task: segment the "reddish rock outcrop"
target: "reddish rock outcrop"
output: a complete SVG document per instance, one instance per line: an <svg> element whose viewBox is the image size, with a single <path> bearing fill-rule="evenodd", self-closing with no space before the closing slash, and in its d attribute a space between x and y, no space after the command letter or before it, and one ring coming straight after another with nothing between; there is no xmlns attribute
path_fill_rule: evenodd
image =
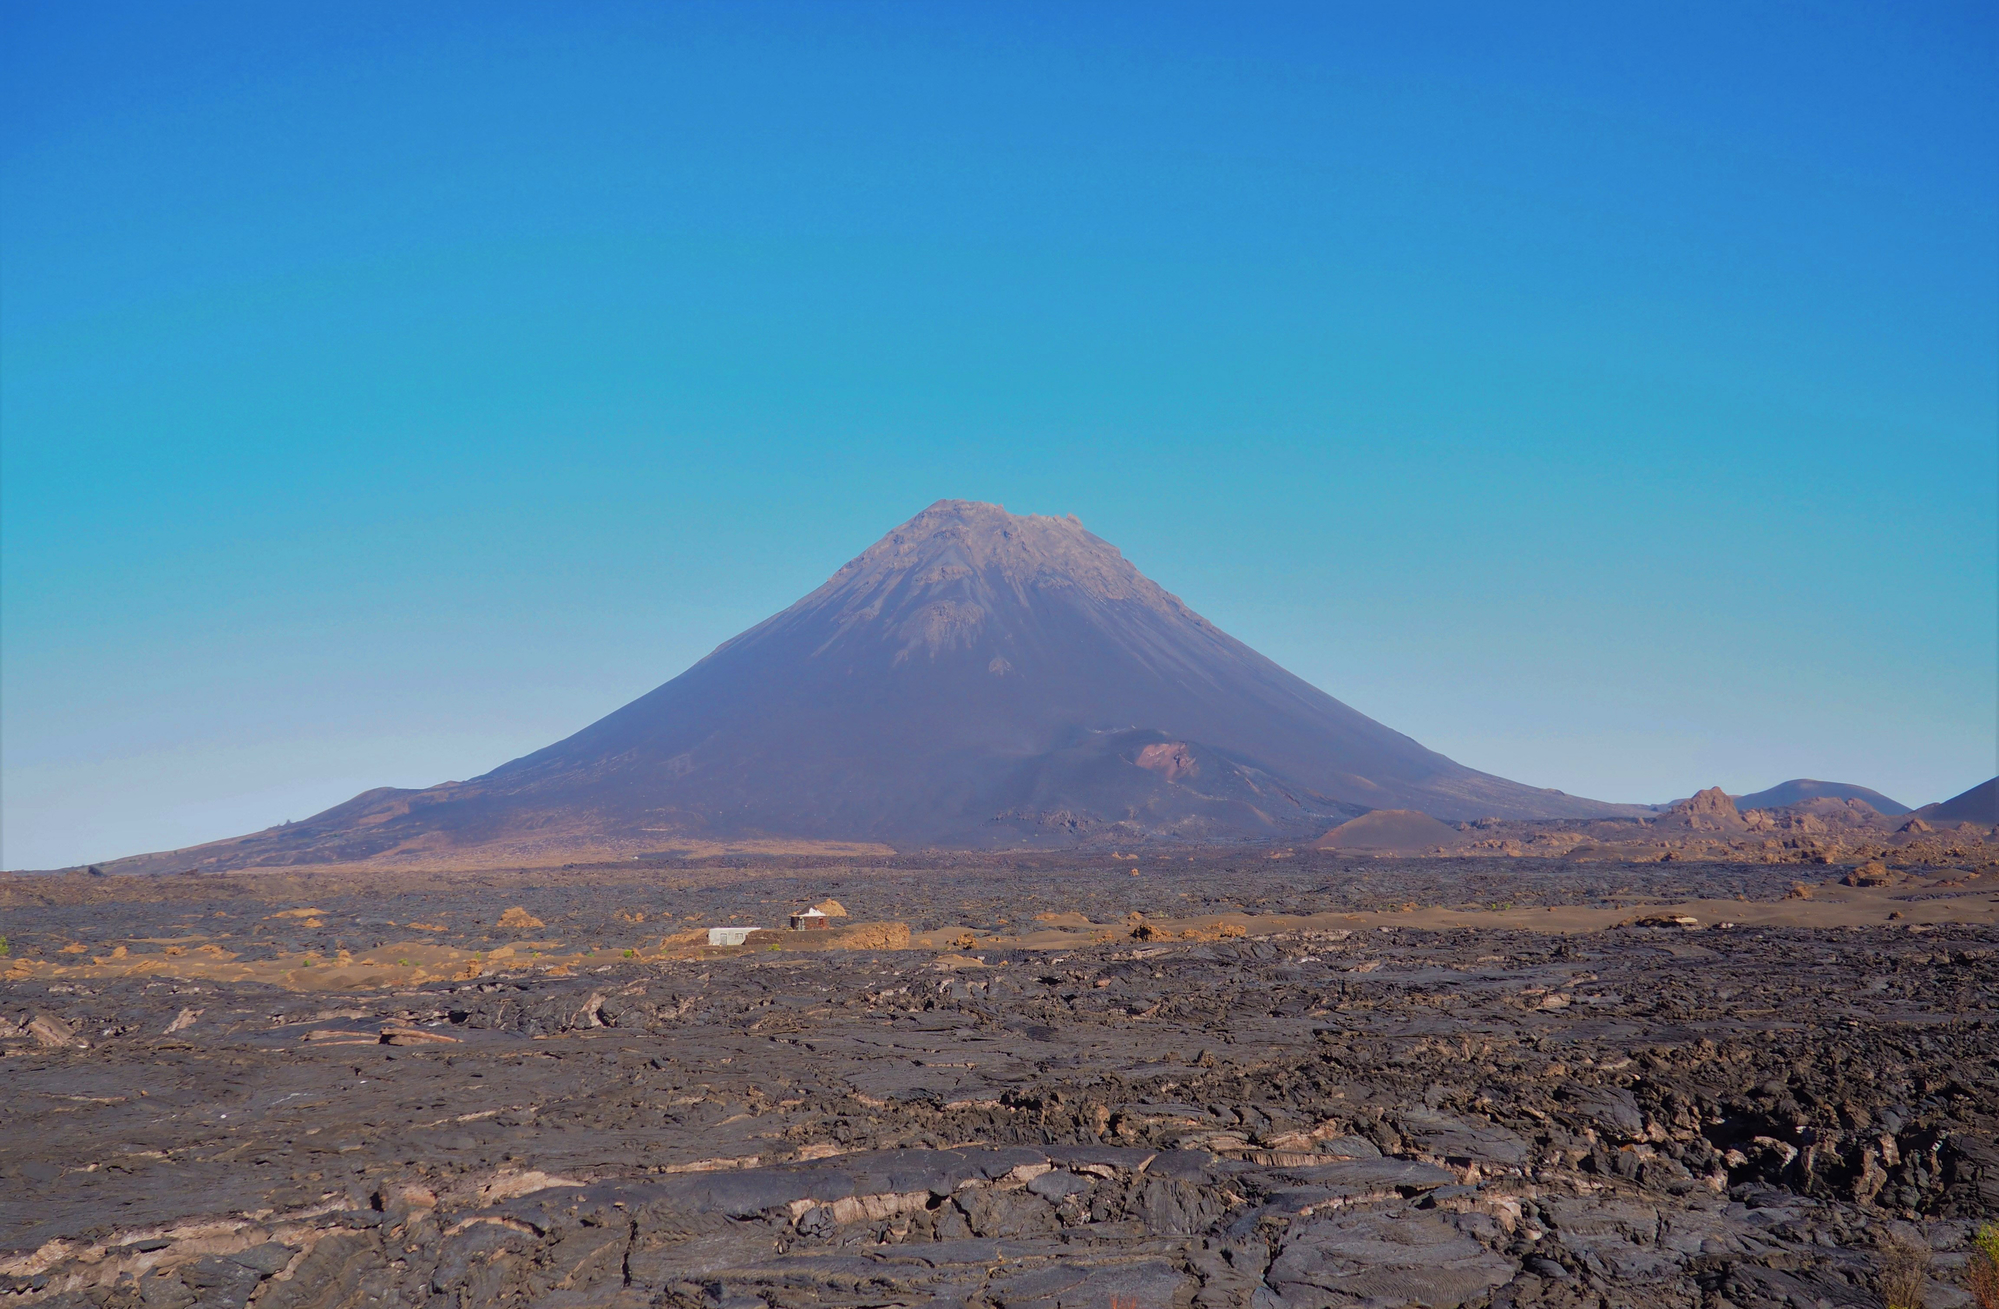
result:
<svg viewBox="0 0 1999 1309"><path fill-rule="evenodd" d="M1746 826L1732 799L1719 787L1710 787L1674 804L1669 810L1664 822L1682 824L1693 830L1724 831L1746 831Z"/></svg>

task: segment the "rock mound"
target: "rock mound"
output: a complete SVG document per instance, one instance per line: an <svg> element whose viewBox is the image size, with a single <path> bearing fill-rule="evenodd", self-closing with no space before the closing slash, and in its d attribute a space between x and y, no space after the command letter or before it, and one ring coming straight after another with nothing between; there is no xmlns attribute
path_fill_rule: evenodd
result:
<svg viewBox="0 0 1999 1309"><path fill-rule="evenodd" d="M1683 825L1692 830L1727 831L1742 831L1746 826L1734 801L1719 787L1710 787L1672 805L1661 823Z"/></svg>
<svg viewBox="0 0 1999 1309"><path fill-rule="evenodd" d="M1420 811L1399 809L1374 811L1336 827L1313 843L1313 848L1414 852L1451 844L1462 837L1457 830Z"/></svg>

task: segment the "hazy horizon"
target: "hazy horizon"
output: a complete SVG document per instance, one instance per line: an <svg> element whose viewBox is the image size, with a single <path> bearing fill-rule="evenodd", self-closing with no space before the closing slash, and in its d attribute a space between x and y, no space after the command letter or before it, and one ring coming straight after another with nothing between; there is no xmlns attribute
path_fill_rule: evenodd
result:
<svg viewBox="0 0 1999 1309"><path fill-rule="evenodd" d="M1311 8L852 6L336 9L116 6L8 12L0 177L0 867L51 867L186 846L301 818L371 787L467 778L575 732L806 593L889 529L939 497L1070 514L1216 625L1357 710L1474 769L1602 800L1654 804L1713 784L1743 794L1798 776L1861 784L1917 807L1999 773L1999 155L1994 16L1980 9L1752 15L1716 4L1658 16L1441 6L1354 17Z"/></svg>

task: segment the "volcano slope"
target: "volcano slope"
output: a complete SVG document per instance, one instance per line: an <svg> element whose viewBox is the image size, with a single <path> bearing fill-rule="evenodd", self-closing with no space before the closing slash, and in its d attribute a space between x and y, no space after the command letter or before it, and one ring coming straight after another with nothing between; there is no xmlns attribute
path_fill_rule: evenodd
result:
<svg viewBox="0 0 1999 1309"><path fill-rule="evenodd" d="M1369 809L1414 808L1441 819L1591 817L1646 812L1540 790L1466 768L1351 709L1215 628L1072 519L1012 515L995 506L943 500L890 533L799 603L724 644L682 675L568 738L470 781L415 791L378 789L304 822L207 847L106 865L114 871L178 871L372 859L434 864L476 850L482 860L549 862L755 840L865 843L874 847L1014 848L1148 839L1309 839Z"/></svg>
<svg viewBox="0 0 1999 1309"><path fill-rule="evenodd" d="M15 959L0 982L0 1295L21 1306L670 1306L681 1309L919 1306L1033 1309L1326 1309L1348 1306L1877 1306L1897 1269L1928 1262L1929 1305L1963 1306L1974 1229L1999 1217L1999 942L1990 877L1936 869L1917 886L1786 891L1796 870L1747 865L1404 864L1306 852L1256 868L1222 856L1130 869L1057 858L892 869L620 868L403 884L285 876L7 879L0 888ZM908 919L910 949L658 949L662 923L762 922L833 891L857 919ZM353 955L322 989L249 975L264 954ZM479 953L469 976L425 976L415 966L437 938ZM1688 898L1728 908L1758 926L1678 922ZM1436 906L1500 902L1430 931ZM1022 928L1061 924L1071 944L1030 944Z"/></svg>

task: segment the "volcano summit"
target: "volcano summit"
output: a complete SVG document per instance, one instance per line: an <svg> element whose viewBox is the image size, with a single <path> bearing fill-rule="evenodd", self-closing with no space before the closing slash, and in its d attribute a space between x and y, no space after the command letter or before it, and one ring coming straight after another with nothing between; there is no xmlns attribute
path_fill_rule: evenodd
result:
<svg viewBox="0 0 1999 1309"><path fill-rule="evenodd" d="M1634 810L1533 788L1464 767L1349 708L1217 629L1071 518L1013 515L989 504L941 500L884 537L798 603L727 642L679 676L570 737L471 780L419 790L375 789L301 823L137 863L219 868L386 858L437 859L483 850L511 859L670 849L680 845L774 840L984 848L1062 845L1088 840L1308 838L1370 809L1415 809L1442 819L1605 816Z"/></svg>

